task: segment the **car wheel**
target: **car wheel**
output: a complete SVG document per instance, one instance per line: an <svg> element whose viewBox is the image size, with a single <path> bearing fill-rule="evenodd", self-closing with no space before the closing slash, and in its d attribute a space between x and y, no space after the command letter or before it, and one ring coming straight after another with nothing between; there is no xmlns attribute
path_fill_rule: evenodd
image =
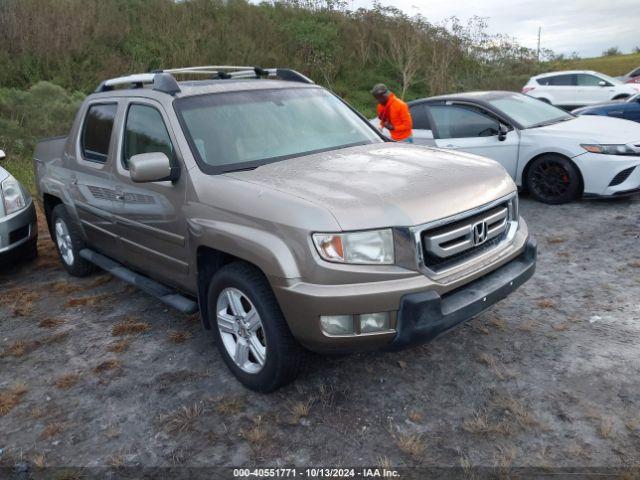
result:
<svg viewBox="0 0 640 480"><path fill-rule="evenodd" d="M534 198L542 202L550 204L559 204L569 202L575 199L579 196L581 188L581 180L579 172L575 166L571 161L564 157L556 155L545 155L534 160L528 169L525 181L528 190Z"/></svg>
<svg viewBox="0 0 640 480"><path fill-rule="evenodd" d="M96 269L94 265L81 257L79 253L85 246L84 242L74 223L71 219L64 205L60 204L53 209L51 218L53 239L57 249L61 261L67 272L74 276L83 277L88 275Z"/></svg>
<svg viewBox="0 0 640 480"><path fill-rule="evenodd" d="M263 274L257 268L242 262L235 262L222 267L212 278L208 292L208 310L214 338L224 361L235 376L248 388L260 392L270 392L294 380L300 370L305 353L290 331L271 288Z"/></svg>

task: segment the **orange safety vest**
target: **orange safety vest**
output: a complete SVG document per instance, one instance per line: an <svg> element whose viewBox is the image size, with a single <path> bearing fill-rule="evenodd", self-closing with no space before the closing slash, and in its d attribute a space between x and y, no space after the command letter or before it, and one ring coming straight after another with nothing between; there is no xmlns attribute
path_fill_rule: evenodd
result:
<svg viewBox="0 0 640 480"><path fill-rule="evenodd" d="M404 140L412 135L412 120L409 109L406 103L391 93L385 105L378 104L377 109L377 113L383 129L385 122L390 122L393 126L395 130L390 130L391 138L395 141Z"/></svg>

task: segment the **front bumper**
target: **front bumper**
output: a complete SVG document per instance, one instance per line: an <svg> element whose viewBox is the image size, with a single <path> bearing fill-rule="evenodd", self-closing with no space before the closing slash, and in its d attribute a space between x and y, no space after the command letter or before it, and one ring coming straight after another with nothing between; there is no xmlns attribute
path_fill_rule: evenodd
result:
<svg viewBox="0 0 640 480"><path fill-rule="evenodd" d="M511 244L478 265L472 272L437 281L418 272L409 277L393 280L336 285L318 285L296 281L278 284L277 279L270 278L271 285L288 324L295 338L308 349L322 353L347 353L357 351L389 348L400 334L406 338L405 330L407 310L405 299L418 298L429 291L432 299L439 298L445 301L444 314L450 313L452 301L445 300L455 294L468 297L478 290L476 285L485 285L485 289L504 286L481 281L486 278L504 279L507 274L515 271L514 267L507 268L506 273L498 274L512 263L520 265L526 260L531 265L530 276L535 265L535 243L529 236L525 221L521 219L520 226ZM388 312L390 317L390 330L380 332L343 335L328 335L320 328L320 316L350 314L355 316L375 312ZM498 295L489 297L484 304L485 309L508 294L508 287ZM515 289L529 277L524 275L521 279L513 278L506 283ZM468 309L456 315L467 314Z"/></svg>
<svg viewBox="0 0 640 480"><path fill-rule="evenodd" d="M596 154L588 152L578 156L573 159L581 171L584 183L584 196L589 197L618 196L632 194L640 191L640 157L636 156L625 156ZM610 185L617 174L629 169L633 169L623 182L614 185Z"/></svg>
<svg viewBox="0 0 640 480"><path fill-rule="evenodd" d="M433 291L409 294L402 298L397 320L397 333L388 349L396 350L409 345L430 340L463 322L472 318L507 296L532 277L535 271L537 248L535 239L530 237L524 250L518 257L489 274L454 291L441 296Z"/></svg>
<svg viewBox="0 0 640 480"><path fill-rule="evenodd" d="M0 257L9 257L24 247L37 240L37 224L36 209L32 200L27 207L6 217L0 218Z"/></svg>

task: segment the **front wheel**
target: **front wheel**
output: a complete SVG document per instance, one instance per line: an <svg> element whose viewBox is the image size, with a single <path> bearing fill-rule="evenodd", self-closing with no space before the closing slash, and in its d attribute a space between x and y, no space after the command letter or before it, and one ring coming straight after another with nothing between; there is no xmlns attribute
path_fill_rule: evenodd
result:
<svg viewBox="0 0 640 480"><path fill-rule="evenodd" d="M526 187L533 197L542 202L549 204L560 204L569 202L575 199L580 195L581 187L581 181L579 172L573 163L566 158L556 155L545 155L534 160L529 168L525 179Z"/></svg>
<svg viewBox="0 0 640 480"><path fill-rule="evenodd" d="M222 267L214 276L208 289L208 305L209 319L217 346L225 362L234 375L248 388L261 392L270 392L294 380L300 369L304 353L302 349L290 332L276 299L264 275L257 268L242 262L236 262Z"/></svg>

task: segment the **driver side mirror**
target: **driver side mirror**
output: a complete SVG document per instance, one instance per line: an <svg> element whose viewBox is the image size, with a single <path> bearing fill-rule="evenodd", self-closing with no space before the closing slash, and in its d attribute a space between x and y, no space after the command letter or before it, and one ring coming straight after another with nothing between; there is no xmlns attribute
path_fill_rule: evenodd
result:
<svg viewBox="0 0 640 480"><path fill-rule="evenodd" d="M179 171L177 168L172 167L170 160L164 152L152 152L134 155L129 160L129 165L130 175L133 182L140 183L163 181L173 181L177 180Z"/></svg>
<svg viewBox="0 0 640 480"><path fill-rule="evenodd" d="M498 141L505 141L507 137L508 131L509 133L509 128L505 125L501 123L502 124L499 124Z"/></svg>
<svg viewBox="0 0 640 480"><path fill-rule="evenodd" d="M598 86L603 87L607 86L607 82L606 82L602 80L601 79L598 83Z"/></svg>
<svg viewBox="0 0 640 480"><path fill-rule="evenodd" d="M6 155L4 151L2 150L0 150L0 160L4 160L6 157Z"/></svg>

